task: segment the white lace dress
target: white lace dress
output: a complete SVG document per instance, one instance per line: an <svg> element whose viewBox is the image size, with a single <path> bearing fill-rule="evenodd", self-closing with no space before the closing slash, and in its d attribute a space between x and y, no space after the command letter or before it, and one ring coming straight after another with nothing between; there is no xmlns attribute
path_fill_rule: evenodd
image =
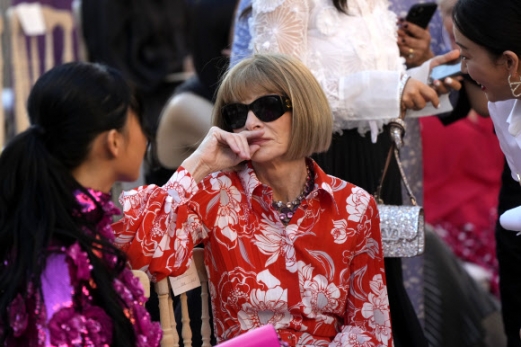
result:
<svg viewBox="0 0 521 347"><path fill-rule="evenodd" d="M332 108L334 117L334 131L339 132L343 129L358 129L361 134L371 130L373 141L376 141L376 135L389 120L398 116L400 111L399 80L405 71L404 60L399 55L397 44L396 15L389 10L388 0L349 0L347 14L339 12L333 5L331 0L252 0L252 16L249 23L252 36L253 52L276 52L293 55L301 59L311 70L325 91ZM424 66L406 73L426 82L429 68ZM442 111L431 106L420 112L411 112L407 116L431 115ZM450 110L450 103L444 97L442 110Z"/></svg>

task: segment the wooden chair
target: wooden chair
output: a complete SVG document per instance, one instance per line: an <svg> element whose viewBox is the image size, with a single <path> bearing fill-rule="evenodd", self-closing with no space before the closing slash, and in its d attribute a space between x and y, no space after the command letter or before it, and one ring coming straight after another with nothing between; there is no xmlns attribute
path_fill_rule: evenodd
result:
<svg viewBox="0 0 521 347"><path fill-rule="evenodd" d="M26 107L26 103L30 89L40 75L59 63L69 62L74 60L74 22L72 12L65 10L59 10L48 6L42 5L42 11L45 25L44 44L43 64L40 64L38 43L39 36L26 36L22 29L20 21L16 12L16 8L12 7L7 10L7 18L9 25L10 33L13 82L15 103L14 108L15 118L16 134L26 129L29 125ZM55 61L54 28L61 28L63 35L63 48L60 61Z"/></svg>
<svg viewBox="0 0 521 347"><path fill-rule="evenodd" d="M154 285L159 299L160 320L163 331L163 338L161 342L161 347L179 347L179 337L176 328L176 324L173 307L173 296L169 279L165 278ZM202 341L202 347L211 347L210 340L211 333L208 300L208 279L204 263L204 250L200 248L195 248L193 254L193 260L196 266L201 284L202 313L201 317L202 321L201 331ZM187 298L186 293L182 293L179 297L182 313L182 331L181 336L185 347L191 347L192 343L192 332L190 326L190 319L188 311Z"/></svg>
<svg viewBox="0 0 521 347"><path fill-rule="evenodd" d="M82 14L81 10L82 6L82 0L73 0L71 6L75 24L76 32L76 36L78 40L78 60L83 61L88 61L88 53L87 49L83 35L82 24Z"/></svg>

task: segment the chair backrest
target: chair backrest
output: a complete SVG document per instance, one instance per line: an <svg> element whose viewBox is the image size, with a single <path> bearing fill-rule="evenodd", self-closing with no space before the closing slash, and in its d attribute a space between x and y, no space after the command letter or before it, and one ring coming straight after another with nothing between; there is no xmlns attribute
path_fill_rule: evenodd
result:
<svg viewBox="0 0 521 347"><path fill-rule="evenodd" d="M177 332L174 311L174 301L169 279L165 278L155 284L156 291L158 295L161 326L163 331L163 337L161 343L161 347L179 347L179 336ZM208 298L208 279L204 263L204 250L201 248L195 248L193 252L193 262L195 263L201 284L201 296L202 312L201 317L202 323L201 327L202 347L210 347L211 333ZM187 296L185 293L179 295L182 313L182 318L181 322L182 326L181 335L184 347L192 347L192 332L190 326L190 319L188 311Z"/></svg>
<svg viewBox="0 0 521 347"><path fill-rule="evenodd" d="M23 30L15 7L12 7L7 10L7 19L9 23L11 47L11 58L15 104L14 108L16 128L16 133L19 133L27 128L29 124L26 107L26 103L30 89L41 74L59 63L63 63L73 61L74 57L74 48L73 44L75 32L73 16L71 11L55 9L48 6L42 5L42 13L45 26L45 30L43 46L44 51L43 58L43 72L40 64L39 45L38 38L42 36L26 36ZM54 28L61 28L63 35L63 48L61 54L61 61L55 61Z"/></svg>
<svg viewBox="0 0 521 347"><path fill-rule="evenodd" d="M88 61L88 53L85 42L83 38L82 21L82 14L81 10L82 6L82 0L73 0L71 6L74 19L78 42L78 60L83 61Z"/></svg>

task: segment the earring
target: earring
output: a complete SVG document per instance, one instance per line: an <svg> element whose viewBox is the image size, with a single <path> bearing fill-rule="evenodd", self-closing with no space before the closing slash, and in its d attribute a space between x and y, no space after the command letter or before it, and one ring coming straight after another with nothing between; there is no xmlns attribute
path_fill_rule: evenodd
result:
<svg viewBox="0 0 521 347"><path fill-rule="evenodd" d="M519 82L512 82L511 79L511 75L509 75L508 78L509 85L513 96L516 98L520 97L521 95L521 91L516 94L516 92L521 85L521 77Z"/></svg>

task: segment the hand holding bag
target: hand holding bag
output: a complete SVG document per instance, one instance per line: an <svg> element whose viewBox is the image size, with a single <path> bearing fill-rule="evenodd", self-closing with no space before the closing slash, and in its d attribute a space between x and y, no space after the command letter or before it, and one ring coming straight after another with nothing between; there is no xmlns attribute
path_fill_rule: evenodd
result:
<svg viewBox="0 0 521 347"><path fill-rule="evenodd" d="M423 254L425 246L424 215L423 208L417 205L416 200L405 176L401 162L399 158L399 150L402 146L403 142L403 136L405 132L405 124L403 119L399 118L389 122L392 142L375 196L378 206L383 247L385 257L410 257ZM382 186L393 155L397 162L400 174L412 204L412 206L406 205L399 206L393 205L385 205L381 197Z"/></svg>

